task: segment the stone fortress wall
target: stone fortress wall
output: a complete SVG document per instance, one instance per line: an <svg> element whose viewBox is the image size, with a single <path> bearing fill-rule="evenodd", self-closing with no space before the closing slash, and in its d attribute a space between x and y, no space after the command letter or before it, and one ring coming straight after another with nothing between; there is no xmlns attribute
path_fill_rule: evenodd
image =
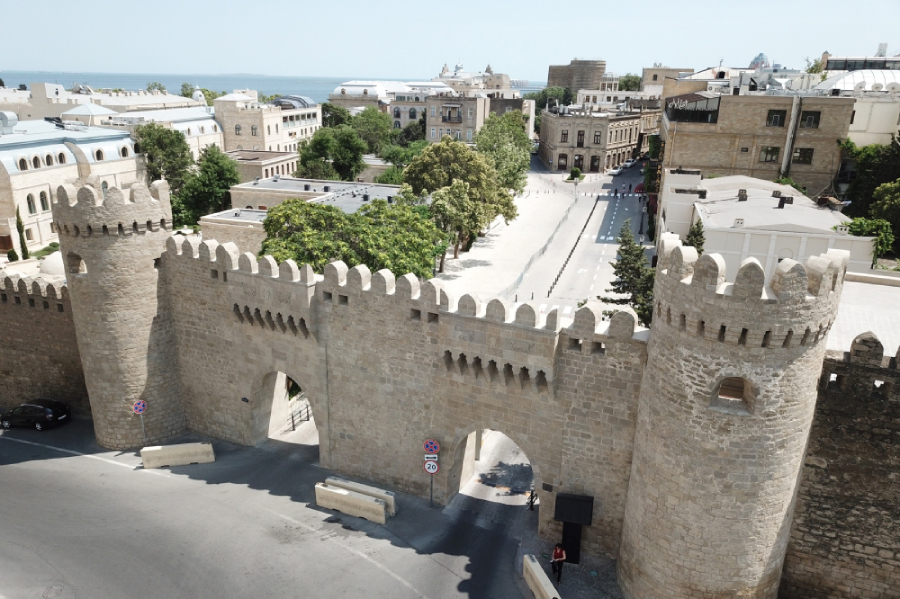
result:
<svg viewBox="0 0 900 599"><path fill-rule="evenodd" d="M154 443L187 428L248 446L266 439L273 425L273 402L280 371L298 382L308 395L319 432L321 465L398 490L426 497L430 479L422 470L422 441L430 436L442 442L441 471L435 479L435 500L444 504L458 491L467 436L484 427L508 434L530 459L541 504L540 531L545 538L559 538L562 525L553 519L557 491L594 496L594 525L584 528L584 551L619 559L619 579L628 597L774 596L785 548L789 545L782 596L816 596L795 589L863 588L879 575L893 591L896 543L873 528L857 535L862 547L834 556L824 552L842 522L823 529L833 497L848 497L864 487L816 478L813 464L797 499L797 522L788 538L819 375L861 366L824 358L824 338L833 319L844 271L838 255L812 258L805 267L787 260L771 282L751 260L733 285L724 285L724 267L717 255L697 257L673 239L664 243L657 279L657 311L653 332L637 328L634 313L626 309L603 321L598 303L584 305L571 321L521 305L464 295L457 301L437 282L332 262L320 276L310 268L244 253L234 244L169 236L169 198L165 184L108 191L106 199L87 181L61 190L53 212L70 270L69 289L55 290L73 309L34 320L32 337L37 343L57 330L77 330L78 350L58 338L63 356L79 350L100 443L114 448L144 445L139 420L129 412L132 400L147 400L146 435ZM875 411L854 441L841 442L842 460L878 460L865 443L875 433L896 456L896 437L884 436ZM863 474L872 505L890 511L886 499L899 488L886 462ZM3 338L0 365L39 360L27 342ZM750 384L737 402L723 404L713 391L723 376L745 377ZM810 446L833 435L827 392L817 414ZM847 565L841 578L817 575L837 561ZM18 306L0 304L0 318L13 318ZM46 384L37 369L27 388ZM3 281L3 289L22 288L22 281Z"/></svg>

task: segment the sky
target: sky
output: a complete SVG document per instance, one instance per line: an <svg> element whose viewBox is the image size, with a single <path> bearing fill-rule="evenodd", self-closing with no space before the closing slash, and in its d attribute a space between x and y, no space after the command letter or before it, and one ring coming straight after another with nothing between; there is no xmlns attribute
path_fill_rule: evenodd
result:
<svg viewBox="0 0 900 599"><path fill-rule="evenodd" d="M495 72L533 81L546 81L549 64L566 64L573 58L606 60L607 71L623 74L660 63L666 66L700 69L718 64L745 68L760 51L785 67L803 68L807 57L818 58L824 50L836 55L874 55L879 42L887 42L889 53L900 54L900 0L865 0L859 4L826 0L758 0L751 2L693 0L647 1L626 3L469 0L412 2L357 0L258 2L247 0L155 0L151 2L131 0L43 0L5 2L0 30L0 69L129 73L217 74L249 73L262 75L415 79L436 77L443 65L461 62L468 70L481 71L490 63Z"/></svg>

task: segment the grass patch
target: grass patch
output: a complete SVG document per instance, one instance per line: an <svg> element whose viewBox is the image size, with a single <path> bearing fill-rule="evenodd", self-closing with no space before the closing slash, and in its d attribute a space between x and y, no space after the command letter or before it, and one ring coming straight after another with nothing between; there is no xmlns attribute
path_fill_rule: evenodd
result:
<svg viewBox="0 0 900 599"><path fill-rule="evenodd" d="M31 257L36 258L43 258L59 250L59 242L53 242L44 248L38 251L31 254Z"/></svg>

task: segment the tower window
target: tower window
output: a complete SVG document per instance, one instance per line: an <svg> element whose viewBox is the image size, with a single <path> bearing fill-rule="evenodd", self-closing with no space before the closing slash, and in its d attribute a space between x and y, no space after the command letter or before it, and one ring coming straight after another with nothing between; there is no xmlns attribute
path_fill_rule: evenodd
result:
<svg viewBox="0 0 900 599"><path fill-rule="evenodd" d="M710 408L716 410L733 414L744 415L751 414L755 397L751 384L743 378L737 377L726 377L718 384L710 402Z"/></svg>

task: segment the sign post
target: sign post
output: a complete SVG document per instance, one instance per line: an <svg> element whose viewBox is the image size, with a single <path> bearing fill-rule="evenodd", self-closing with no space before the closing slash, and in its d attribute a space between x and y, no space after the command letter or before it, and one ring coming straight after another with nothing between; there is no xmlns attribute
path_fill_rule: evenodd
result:
<svg viewBox="0 0 900 599"><path fill-rule="evenodd" d="M433 439L429 439L424 442L423 447L426 452L423 467L426 472L431 475L430 490L430 507L433 507L433 491L434 477L440 470L438 459L439 459L440 444Z"/></svg>
<svg viewBox="0 0 900 599"><path fill-rule="evenodd" d="M137 400L133 405L133 411L140 416L140 418L142 429L142 435L145 447L147 443L145 429L143 419L143 414L147 408L147 403L143 400Z"/></svg>

